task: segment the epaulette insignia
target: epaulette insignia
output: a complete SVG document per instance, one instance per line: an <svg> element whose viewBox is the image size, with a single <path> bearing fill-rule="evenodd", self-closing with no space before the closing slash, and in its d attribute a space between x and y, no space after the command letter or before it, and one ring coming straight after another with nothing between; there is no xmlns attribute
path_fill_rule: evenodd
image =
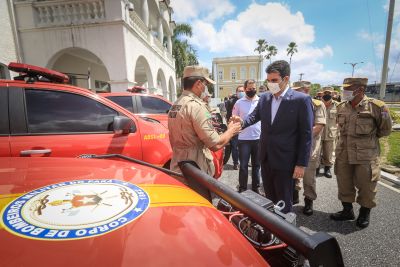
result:
<svg viewBox="0 0 400 267"><path fill-rule="evenodd" d="M370 98L371 102L377 106L381 108L381 107L385 106L385 103L383 101L376 99Z"/></svg>
<svg viewBox="0 0 400 267"><path fill-rule="evenodd" d="M319 106L322 105L322 101L316 99L312 99L313 103L315 106Z"/></svg>

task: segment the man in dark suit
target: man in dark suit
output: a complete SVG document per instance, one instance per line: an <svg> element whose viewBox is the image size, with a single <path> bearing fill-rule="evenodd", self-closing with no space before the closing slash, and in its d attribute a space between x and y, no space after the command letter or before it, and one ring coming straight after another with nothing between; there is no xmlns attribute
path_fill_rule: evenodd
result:
<svg viewBox="0 0 400 267"><path fill-rule="evenodd" d="M259 102L255 109L242 123L242 128L245 128L261 120L261 134L260 138L261 152L260 156L261 160L261 170L264 189L267 197L276 203L282 199L285 203L285 207L282 212L292 212L293 200L294 179L299 179L303 178L305 168L308 164L312 142L313 110L310 96L294 91L289 87L290 71L290 65L285 61L275 61L266 68L269 93L268 91L260 97ZM232 120L238 120L237 116Z"/></svg>

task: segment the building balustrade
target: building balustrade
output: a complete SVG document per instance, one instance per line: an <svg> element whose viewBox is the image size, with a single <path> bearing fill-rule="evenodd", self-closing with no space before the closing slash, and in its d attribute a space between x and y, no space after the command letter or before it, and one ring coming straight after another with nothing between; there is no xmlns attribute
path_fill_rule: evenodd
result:
<svg viewBox="0 0 400 267"><path fill-rule="evenodd" d="M101 21L105 19L105 15L104 0L87 0L85 1L48 1L34 2L33 7L35 11L36 19L38 26L42 27L46 26L71 25L72 24L76 25Z"/></svg>

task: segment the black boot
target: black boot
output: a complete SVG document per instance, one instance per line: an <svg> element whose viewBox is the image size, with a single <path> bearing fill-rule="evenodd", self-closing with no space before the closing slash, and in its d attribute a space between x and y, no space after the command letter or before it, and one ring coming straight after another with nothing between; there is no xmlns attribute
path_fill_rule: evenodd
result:
<svg viewBox="0 0 400 267"><path fill-rule="evenodd" d="M343 221L354 220L355 218L352 203L344 202L342 202L343 208L343 210L336 213L330 215L330 217L332 220L339 221Z"/></svg>
<svg viewBox="0 0 400 267"><path fill-rule="evenodd" d="M300 203L299 202L299 191L295 189L294 188L293 195L293 205Z"/></svg>
<svg viewBox="0 0 400 267"><path fill-rule="evenodd" d="M307 215L308 216L312 215L313 213L313 200L306 198L303 200L305 201L305 205L303 209L303 214Z"/></svg>
<svg viewBox="0 0 400 267"><path fill-rule="evenodd" d="M319 176L320 172L320 167L317 167L316 170L316 176Z"/></svg>
<svg viewBox="0 0 400 267"><path fill-rule="evenodd" d="M361 207L359 211L359 215L356 222L356 225L361 228L365 228L368 227L369 223L370 215L370 208L362 207Z"/></svg>
<svg viewBox="0 0 400 267"><path fill-rule="evenodd" d="M332 175L330 169L332 168L329 166L325 166L324 169L324 176L327 178L332 178Z"/></svg>

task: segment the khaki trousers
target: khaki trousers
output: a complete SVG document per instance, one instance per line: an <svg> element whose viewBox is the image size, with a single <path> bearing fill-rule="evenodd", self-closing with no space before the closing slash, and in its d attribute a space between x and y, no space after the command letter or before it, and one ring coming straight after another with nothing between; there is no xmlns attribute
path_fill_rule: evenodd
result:
<svg viewBox="0 0 400 267"><path fill-rule="evenodd" d="M352 203L356 201L360 205L367 208L372 208L376 206L376 200L375 198L377 190L377 183L380 178L380 174L379 161L368 163L370 164L350 164L346 161L336 159L334 170L337 177L338 191L338 197L340 201ZM358 192L356 199L356 188Z"/></svg>
<svg viewBox="0 0 400 267"><path fill-rule="evenodd" d="M316 173L316 169L318 165L318 161L310 161L307 168L306 167L303 179L303 186L304 190L303 195L307 198L311 200L315 200L317 198L316 189L316 178L315 180Z"/></svg>
<svg viewBox="0 0 400 267"><path fill-rule="evenodd" d="M321 165L326 166L332 166L334 162L333 153L335 149L335 141L333 140L322 140L321 145L322 149L321 147L322 154L321 152Z"/></svg>

